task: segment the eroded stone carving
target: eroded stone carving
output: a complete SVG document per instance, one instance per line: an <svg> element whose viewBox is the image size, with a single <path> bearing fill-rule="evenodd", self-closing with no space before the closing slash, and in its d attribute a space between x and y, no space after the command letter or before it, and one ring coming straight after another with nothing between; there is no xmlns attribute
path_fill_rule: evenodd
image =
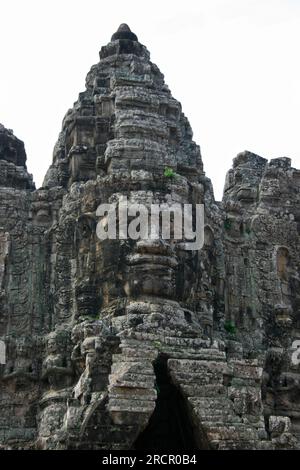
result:
<svg viewBox="0 0 300 470"><path fill-rule="evenodd" d="M179 102L173 98L158 67L150 61L150 54L126 25L121 25L109 44L100 50L100 62L92 67L86 78L86 89L67 113L53 155L53 161L41 189L36 191L26 169L26 157L23 144L1 125L0 132L0 337L7 345L7 363L0 368L0 448L85 449L131 449L157 442L158 415L164 416L168 393L174 410L179 399L181 411L171 424L186 430L191 439L178 442L182 449L193 444L199 448L246 449L299 448L300 434L299 363L292 360L295 342L300 340L300 279L299 275L300 171L293 168L288 158L267 160L247 151L238 155L227 175L222 203L215 201L211 182L204 174L200 150L192 139L192 130ZM154 204L205 204L205 241L201 251L189 251L177 240L100 240L96 235L97 207L103 203L121 204L125 197L129 203ZM162 427L162 441L166 447L174 445L166 427Z"/></svg>

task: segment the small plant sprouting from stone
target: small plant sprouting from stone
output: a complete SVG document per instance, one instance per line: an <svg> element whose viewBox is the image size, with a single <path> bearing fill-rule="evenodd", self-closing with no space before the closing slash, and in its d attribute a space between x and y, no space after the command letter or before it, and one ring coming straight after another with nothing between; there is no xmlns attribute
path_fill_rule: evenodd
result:
<svg viewBox="0 0 300 470"><path fill-rule="evenodd" d="M81 318L86 321L95 321L97 320L97 316L89 315L82 315Z"/></svg>
<svg viewBox="0 0 300 470"><path fill-rule="evenodd" d="M176 177L176 174L172 168L166 167L164 170L164 175L166 178L173 179Z"/></svg>
<svg viewBox="0 0 300 470"><path fill-rule="evenodd" d="M233 335L237 334L236 333L236 328L234 324L230 321L226 321L228 322L225 322L224 327L227 332Z"/></svg>
<svg viewBox="0 0 300 470"><path fill-rule="evenodd" d="M155 347L156 348L159 350L160 350L162 345L160 341L154 341L153 344Z"/></svg>

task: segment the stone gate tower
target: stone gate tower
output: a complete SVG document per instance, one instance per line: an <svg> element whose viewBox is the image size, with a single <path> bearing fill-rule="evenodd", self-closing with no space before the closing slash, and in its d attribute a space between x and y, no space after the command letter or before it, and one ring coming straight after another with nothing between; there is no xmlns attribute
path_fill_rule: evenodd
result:
<svg viewBox="0 0 300 470"><path fill-rule="evenodd" d="M298 448L300 440L300 398L297 348L300 343L299 288L300 171L292 168L289 158L279 158L268 161L249 152L239 154L227 176L223 202L215 202L211 182L204 174L200 149L192 139L192 130L179 102L173 98L158 67L150 61L150 54L127 25L122 24L100 53L100 62L92 67L86 78L86 89L66 114L43 187L36 191L28 173L23 143L2 125L0 135L0 339L6 343L7 361L0 368L0 444L2 448L69 449L253 449ZM183 242L160 238L156 240L100 240L96 233L98 206L103 203L120 204L124 199L133 204L203 204L205 212L205 240L202 250L187 251Z"/></svg>

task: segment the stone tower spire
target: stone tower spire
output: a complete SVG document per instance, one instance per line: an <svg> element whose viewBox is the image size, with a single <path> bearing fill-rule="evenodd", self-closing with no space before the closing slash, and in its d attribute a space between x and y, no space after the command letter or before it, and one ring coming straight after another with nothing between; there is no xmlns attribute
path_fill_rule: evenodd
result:
<svg viewBox="0 0 300 470"><path fill-rule="evenodd" d="M120 25L118 29L112 36L111 41L119 40L121 39L125 40L138 41L138 40L137 36L133 33L127 24L124 23Z"/></svg>
<svg viewBox="0 0 300 470"><path fill-rule="evenodd" d="M11 129L7 129L0 123L0 187L12 187L20 189L34 189L32 177L27 171L26 162L26 154L23 142L16 137Z"/></svg>
<svg viewBox="0 0 300 470"><path fill-rule="evenodd" d="M150 54L127 25L122 24L107 45L100 49L100 62L92 67L86 78L86 90L80 94L78 100L68 112L63 122L62 132L54 150L53 163L45 179L45 185L49 187L59 185L67 187L75 181L83 181L94 179L99 175L110 174L118 171L129 175L132 170L146 169L151 172L162 173L165 166L169 166L182 175L188 174L192 179L203 173L200 149L192 140L192 131L188 121L182 112L180 103L173 98L158 67L150 61ZM122 147L123 158L117 156Z"/></svg>

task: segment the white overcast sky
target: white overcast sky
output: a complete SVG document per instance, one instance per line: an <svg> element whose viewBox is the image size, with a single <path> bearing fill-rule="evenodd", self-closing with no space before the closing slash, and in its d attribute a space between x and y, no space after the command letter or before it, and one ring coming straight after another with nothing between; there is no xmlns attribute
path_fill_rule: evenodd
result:
<svg viewBox="0 0 300 470"><path fill-rule="evenodd" d="M226 173L237 153L247 149L267 158L286 156L291 157L293 166L300 168L299 113L300 109L300 0L113 0L0 0L1 25L0 30L1 51L0 62L0 122L14 130L16 136L24 140L28 157L28 167L39 187L52 160L52 151L61 126L63 116L84 89L85 77L91 66L98 61L100 47L108 42L120 23L126 22L151 52L151 59L162 71L174 97L179 100L193 128L195 141L200 144L206 173L212 179L217 200L221 198Z"/></svg>

